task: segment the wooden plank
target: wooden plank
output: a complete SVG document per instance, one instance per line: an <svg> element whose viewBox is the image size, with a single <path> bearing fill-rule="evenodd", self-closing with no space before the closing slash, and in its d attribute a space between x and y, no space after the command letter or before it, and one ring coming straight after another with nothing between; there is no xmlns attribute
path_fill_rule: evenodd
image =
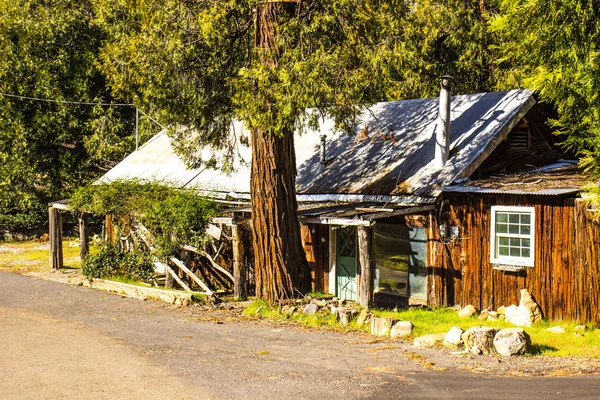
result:
<svg viewBox="0 0 600 400"><path fill-rule="evenodd" d="M373 224L371 221L359 219L354 219L332 218L304 218L300 217L299 221L304 224L322 224L329 225L352 226L370 226Z"/></svg>
<svg viewBox="0 0 600 400"><path fill-rule="evenodd" d="M193 252L202 256L208 259L211 264L212 267L216 269L222 273L233 282L235 281L234 276L228 271L224 268L219 265L209 254L195 247L188 245L186 245L182 247L182 248L187 251Z"/></svg>
<svg viewBox="0 0 600 400"><path fill-rule="evenodd" d="M59 209L50 206L49 211L49 231L50 253L50 269L59 269L63 267L62 233L62 217Z"/></svg>
<svg viewBox="0 0 600 400"><path fill-rule="evenodd" d="M164 264L165 270L167 277L171 277L182 287L184 291L189 292L193 292L190 288L185 282L181 280L175 272L168 264Z"/></svg>
<svg viewBox="0 0 600 400"><path fill-rule="evenodd" d="M205 233L209 235L217 240L221 240L222 233L222 229L215 225L209 223L206 228Z"/></svg>
<svg viewBox="0 0 600 400"><path fill-rule="evenodd" d="M89 213L80 213L78 220L79 228L79 235L80 255L80 259L83 261L89 252Z"/></svg>
<svg viewBox="0 0 600 400"><path fill-rule="evenodd" d="M202 288L207 295L211 296L214 294L212 290L196 275L192 271L187 268L183 262L176 258L171 256L169 260L178 267L183 272L187 275L197 284Z"/></svg>
<svg viewBox="0 0 600 400"><path fill-rule="evenodd" d="M233 277L234 287L234 297L240 300L247 300L247 271L244 259L245 252L243 238L241 228L237 225L232 226L233 248L233 257L234 273Z"/></svg>
<svg viewBox="0 0 600 400"><path fill-rule="evenodd" d="M371 239L371 227L359 226L357 230L358 232L358 247L360 271L359 296L359 304L365 307L369 307L373 305L373 291L372 287L373 281L373 263Z"/></svg>
<svg viewBox="0 0 600 400"><path fill-rule="evenodd" d="M403 209L397 210L390 212L384 212L373 215L364 216L364 219L369 220L375 220L384 218L388 218L396 216L408 215L413 214L427 212L435 210L435 205L424 205L426 206L408 207Z"/></svg>

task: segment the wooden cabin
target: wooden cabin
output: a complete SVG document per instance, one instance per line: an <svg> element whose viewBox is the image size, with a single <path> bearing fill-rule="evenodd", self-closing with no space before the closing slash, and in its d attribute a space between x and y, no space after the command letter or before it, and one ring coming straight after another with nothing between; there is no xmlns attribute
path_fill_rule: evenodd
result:
<svg viewBox="0 0 600 400"><path fill-rule="evenodd" d="M537 299L546 317L600 322L599 288L600 284L600 227L579 194L587 178L558 146L546 123L552 111L537 103L532 92L525 90L450 96L448 83L444 82L439 98L377 103L361 116L354 137L333 131L333 121L323 120L319 130L306 129L296 134L297 190L302 237L307 259L312 268L313 289L365 304L473 305L482 309L517 303L520 289L527 288ZM220 222L236 225L250 211L249 165L251 152L247 144L248 133L236 122L232 134L237 145L231 173L205 168L188 169L171 148L168 136L163 131L106 174L102 181L127 178L167 180L183 188L196 188L229 206ZM217 150L203 149L200 153L204 159L221 159L225 155Z"/></svg>

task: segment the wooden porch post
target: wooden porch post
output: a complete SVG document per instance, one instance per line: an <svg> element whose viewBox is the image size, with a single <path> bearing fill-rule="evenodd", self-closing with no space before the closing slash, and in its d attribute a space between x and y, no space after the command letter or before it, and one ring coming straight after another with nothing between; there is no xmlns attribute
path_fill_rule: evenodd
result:
<svg viewBox="0 0 600 400"><path fill-rule="evenodd" d="M63 267L62 235L62 218L60 212L60 210L54 207L49 207L49 231L50 253L50 268L53 270L59 269Z"/></svg>
<svg viewBox="0 0 600 400"><path fill-rule="evenodd" d="M244 244L240 226L236 224L232 226L233 248L234 284L234 297L239 300L247 300L247 278L246 267L244 261Z"/></svg>
<svg viewBox="0 0 600 400"><path fill-rule="evenodd" d="M80 253L80 257L82 262L89 252L89 213L80 213L78 220L79 224L79 231Z"/></svg>
<svg viewBox="0 0 600 400"><path fill-rule="evenodd" d="M367 226L358 226L358 247L360 271L359 294L358 299L361 306L369 307L373 305L373 284L372 280L373 276L372 247L371 242L371 227Z"/></svg>

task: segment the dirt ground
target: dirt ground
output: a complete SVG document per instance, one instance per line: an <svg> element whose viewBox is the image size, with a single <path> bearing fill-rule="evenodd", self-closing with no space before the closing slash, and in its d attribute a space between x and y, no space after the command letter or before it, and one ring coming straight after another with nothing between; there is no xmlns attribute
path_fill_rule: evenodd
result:
<svg viewBox="0 0 600 400"><path fill-rule="evenodd" d="M262 321L239 321L233 311L196 308L179 308L152 301L141 301L75 286L0 271L0 377L0 398L12 399L31 398L56 399L104 398L108 399L163 398L269 399L294 398L302 399L407 398L433 399L454 398L486 399L512 397L539 399L564 398L595 399L600 390L600 380L597 375L536 377L498 376L473 368L470 361L434 351L427 352L399 342L373 340L369 335L346 334L274 324Z"/></svg>

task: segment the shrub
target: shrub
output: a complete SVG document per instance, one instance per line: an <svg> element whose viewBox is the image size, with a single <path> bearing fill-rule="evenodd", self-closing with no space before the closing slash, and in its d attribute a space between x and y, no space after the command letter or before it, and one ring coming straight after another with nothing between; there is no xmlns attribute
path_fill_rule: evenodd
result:
<svg viewBox="0 0 600 400"><path fill-rule="evenodd" d="M119 250L116 246L110 245L104 245L98 253L88 255L85 259L82 266L82 271L84 275L90 278L97 278L101 279L119 277L137 281L147 281L153 276L154 270L153 264L150 255L143 253L134 251L126 253Z"/></svg>

